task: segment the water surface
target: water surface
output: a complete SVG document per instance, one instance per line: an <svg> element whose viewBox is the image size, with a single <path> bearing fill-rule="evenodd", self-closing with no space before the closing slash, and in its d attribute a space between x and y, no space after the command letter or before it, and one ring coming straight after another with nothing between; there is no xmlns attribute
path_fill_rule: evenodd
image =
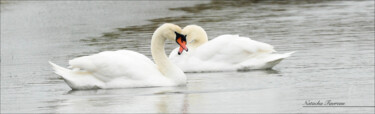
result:
<svg viewBox="0 0 375 114"><path fill-rule="evenodd" d="M338 102L345 102L345 106L374 106L374 1L260 1L252 2L212 1L171 1L140 1L92 2L86 1L76 2L72 1L44 2L39 1L31 2L9 2L1 4L1 112L165 112L191 113L198 112L318 112L356 112L367 113L374 112L374 107L304 107L307 100L316 101L323 101L330 100ZM207 32L210 40L222 34L237 34L273 45L279 53L291 51L298 51L291 57L286 59L271 70L257 70L245 72L188 73L188 85L181 87L136 88L101 90L71 91L64 81L54 74L46 61L50 60L62 65L66 66L69 59L102 51L124 49L133 50L151 57L149 48L152 32L160 25L166 22L174 23L183 26L190 24L196 24L202 26ZM177 46L174 42L169 42L166 47L167 53Z"/></svg>

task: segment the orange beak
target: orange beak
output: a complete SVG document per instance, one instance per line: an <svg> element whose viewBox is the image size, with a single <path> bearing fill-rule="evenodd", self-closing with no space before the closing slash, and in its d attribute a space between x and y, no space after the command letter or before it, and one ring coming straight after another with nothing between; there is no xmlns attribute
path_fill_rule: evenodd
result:
<svg viewBox="0 0 375 114"><path fill-rule="evenodd" d="M179 55L184 51L182 50L188 51L188 48L186 46L186 41L183 40L182 37L180 37L176 39L176 41L180 46L178 53Z"/></svg>
<svg viewBox="0 0 375 114"><path fill-rule="evenodd" d="M187 42L186 41L186 35L185 35L175 32L176 36L176 44L177 42L180 46L178 53L179 56L183 51L183 50L188 51L188 48L186 46Z"/></svg>

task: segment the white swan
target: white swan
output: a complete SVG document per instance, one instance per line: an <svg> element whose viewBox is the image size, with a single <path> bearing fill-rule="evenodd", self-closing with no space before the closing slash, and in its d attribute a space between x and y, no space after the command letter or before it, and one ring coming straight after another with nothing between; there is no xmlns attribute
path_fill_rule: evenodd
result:
<svg viewBox="0 0 375 114"><path fill-rule="evenodd" d="M51 62L49 62L53 67L55 73L63 77L66 83L73 89L87 89L110 88L120 88L141 87L164 86L169 86L186 85L186 77L182 70L172 63L168 59L164 49L164 44L166 40L175 40L179 42L186 40L185 36L181 35L181 28L176 25L167 23L159 27L152 36L151 47L152 56L155 62L155 64L145 56L136 52L127 50L111 51L107 51L87 56L76 58L69 61L70 66L74 70L67 69L59 66ZM184 43L179 45L186 48Z"/></svg>
<svg viewBox="0 0 375 114"><path fill-rule="evenodd" d="M282 60L290 56L293 52L282 54L275 54L272 52L276 52L272 46L268 44L252 40L246 37L241 37L237 35L222 35L212 40L208 41L207 35L203 28L199 26L195 25L188 25L182 30L182 34L187 35L187 47L190 51L182 54L183 48L177 48L173 50L170 54L169 58L181 68L185 72L217 71L232 71L236 70L239 71L255 69L269 69L276 65Z"/></svg>

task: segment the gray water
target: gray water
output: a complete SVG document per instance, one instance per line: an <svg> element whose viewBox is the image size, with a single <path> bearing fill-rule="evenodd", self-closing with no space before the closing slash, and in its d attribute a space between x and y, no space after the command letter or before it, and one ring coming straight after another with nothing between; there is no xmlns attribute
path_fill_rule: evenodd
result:
<svg viewBox="0 0 375 114"><path fill-rule="evenodd" d="M254 2L212 1L76 1L35 1L31 2L23 1L14 2L6 1L1 1L1 112L48 112L52 113L73 112L154 112L169 113L222 112L299 112L374 113L374 1L322 1L288 0L286 1L258 1ZM202 26L207 32L210 39L223 34L237 34L273 45L279 53L297 51L292 57L286 59L271 70L257 70L245 72L188 73L188 85L180 87L167 87L72 91L59 76L54 74L47 62L49 60L66 67L69 59L106 50L115 50L124 49L136 51L151 57L149 48L152 32L160 25L167 22L177 24L183 27L189 24L196 24ZM336 102L344 102L346 107L306 107L305 101L324 101L329 100ZM166 49L168 53L177 46L174 42L168 42Z"/></svg>

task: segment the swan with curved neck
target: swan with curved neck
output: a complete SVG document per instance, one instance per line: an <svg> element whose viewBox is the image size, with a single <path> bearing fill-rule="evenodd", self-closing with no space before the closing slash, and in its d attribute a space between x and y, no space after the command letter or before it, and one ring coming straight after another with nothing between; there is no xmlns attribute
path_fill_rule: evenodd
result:
<svg viewBox="0 0 375 114"><path fill-rule="evenodd" d="M153 34L151 44L151 52L155 63L142 54L129 50L107 51L96 54L81 57L70 60L69 62L71 69L73 70L61 67L51 62L49 62L52 66L56 74L62 76L66 83L73 89L87 89L110 88L118 88L141 87L166 86L186 85L186 77L182 70L170 61L165 54L164 45L166 40L175 40L183 49L188 50L183 42L186 41L185 36L179 33L182 32L180 27L174 24L166 23L159 27Z"/></svg>
<svg viewBox="0 0 375 114"><path fill-rule="evenodd" d="M237 35L222 35L217 37L212 40L208 41L207 34L203 28L197 25L189 25L184 27L181 34L187 35L187 46L191 51L182 53L182 47L177 48L171 52L169 58L180 67L183 71L188 72L215 71L227 71L240 70L263 69L270 69L274 66L278 64L282 60L290 56L293 52L282 54L275 54L276 51L274 50L273 46L265 43L256 41L246 37L241 37Z"/></svg>
<svg viewBox="0 0 375 114"><path fill-rule="evenodd" d="M190 46L190 47L195 49L196 48L203 44L208 42L208 38L207 34L203 28L196 25L189 25L185 27L184 26L183 32L182 30L183 34L188 35L187 38L188 46Z"/></svg>

